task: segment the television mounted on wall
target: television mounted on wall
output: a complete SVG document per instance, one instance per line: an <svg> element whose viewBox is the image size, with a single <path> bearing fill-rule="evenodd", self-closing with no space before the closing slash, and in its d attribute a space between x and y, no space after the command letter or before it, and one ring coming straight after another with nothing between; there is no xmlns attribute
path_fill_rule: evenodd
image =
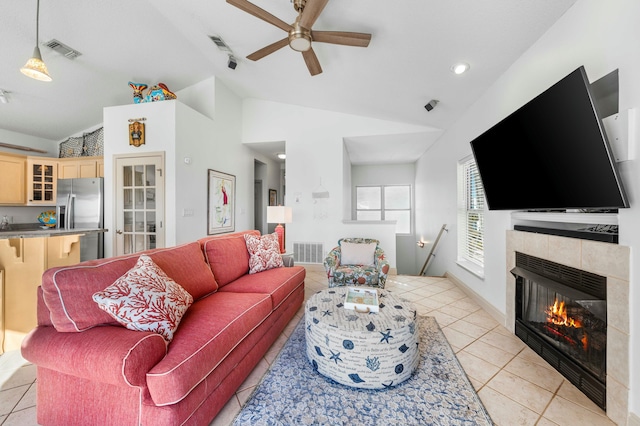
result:
<svg viewBox="0 0 640 426"><path fill-rule="evenodd" d="M489 210L566 210L603 211L629 207L627 196L595 102L592 96L585 69L581 66L472 141L471 146L482 182Z"/></svg>

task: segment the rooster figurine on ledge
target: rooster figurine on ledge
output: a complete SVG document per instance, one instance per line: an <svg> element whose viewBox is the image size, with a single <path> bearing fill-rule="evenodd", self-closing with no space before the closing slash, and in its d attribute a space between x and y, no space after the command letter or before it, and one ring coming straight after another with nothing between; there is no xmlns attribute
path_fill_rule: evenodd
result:
<svg viewBox="0 0 640 426"><path fill-rule="evenodd" d="M150 87L146 95L143 94L144 90L149 86L144 83L136 83L131 81L127 84L133 89L133 97L134 103L154 102L159 101L176 99L177 97L174 93L170 91L166 84L161 82L154 86Z"/></svg>

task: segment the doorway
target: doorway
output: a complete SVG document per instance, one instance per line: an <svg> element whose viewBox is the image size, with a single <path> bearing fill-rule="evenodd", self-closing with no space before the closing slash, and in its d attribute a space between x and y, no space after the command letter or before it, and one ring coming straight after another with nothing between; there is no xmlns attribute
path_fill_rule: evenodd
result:
<svg viewBox="0 0 640 426"><path fill-rule="evenodd" d="M262 180L255 180L254 185L254 229L259 230L263 234L262 224L264 219L263 214L263 199L262 195L263 191L263 184Z"/></svg>
<svg viewBox="0 0 640 426"><path fill-rule="evenodd" d="M115 197L115 219L116 231L114 235L114 251L115 256L129 254L151 249L164 247L165 241L164 214L164 152L150 155L140 156L123 155L114 157L116 178L114 191Z"/></svg>
<svg viewBox="0 0 640 426"><path fill-rule="evenodd" d="M255 229L260 231L262 235L267 231L266 214L266 209L267 203L266 204L265 182L269 184L268 175L268 167L264 162L254 159L254 225Z"/></svg>

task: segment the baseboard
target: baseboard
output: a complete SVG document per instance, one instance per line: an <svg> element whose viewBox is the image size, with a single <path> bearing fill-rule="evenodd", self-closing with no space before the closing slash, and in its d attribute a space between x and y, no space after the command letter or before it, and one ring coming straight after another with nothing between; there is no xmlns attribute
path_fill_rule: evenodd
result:
<svg viewBox="0 0 640 426"><path fill-rule="evenodd" d="M484 311L488 313L492 318L502 325L506 327L506 318L505 314L496 309L494 306L489 303L481 296L469 287L461 280L453 274L449 272L445 272L445 277L456 283L467 295L482 307Z"/></svg>
<svg viewBox="0 0 640 426"><path fill-rule="evenodd" d="M627 422L627 426L640 426L640 416L637 415L633 413L629 413L628 419Z"/></svg>

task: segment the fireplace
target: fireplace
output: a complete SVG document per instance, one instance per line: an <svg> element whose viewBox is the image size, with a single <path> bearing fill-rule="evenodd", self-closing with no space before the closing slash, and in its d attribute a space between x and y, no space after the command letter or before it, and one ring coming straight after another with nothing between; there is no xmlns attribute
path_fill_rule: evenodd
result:
<svg viewBox="0 0 640 426"><path fill-rule="evenodd" d="M606 365L607 323L606 277L595 274L518 252L516 252L516 267L510 271L516 277L515 300L515 334L600 407L606 410Z"/></svg>
<svg viewBox="0 0 640 426"><path fill-rule="evenodd" d="M597 275L578 274L578 276L602 277L606 277L606 294L607 308L606 398L606 403L597 404L606 407L606 415L616 424L627 424L629 415L630 387L631 378L629 353L631 345L630 340L630 285L631 251L630 247L620 244L515 230L509 230L506 234L506 266L504 270L506 283L506 311L502 321L510 332L516 333L516 278L511 270L516 267L516 253L526 254L533 258L556 262L570 268L561 268L564 274L570 274L579 270ZM601 382L591 378L581 380L584 386L580 386L585 394L604 395L604 389ZM531 342L546 340L518 322L518 333L524 341L527 335L532 335ZM554 357L552 350L545 350L544 359L557 369L562 357ZM571 364L562 360L562 368ZM575 376L589 377L591 375L582 373ZM522 269L532 270L532 266L528 265ZM494 312L494 317L499 318L499 312ZM558 281L553 275L551 280ZM554 266L553 262L546 265ZM585 292L592 295L590 290ZM491 305L486 307L490 311Z"/></svg>

